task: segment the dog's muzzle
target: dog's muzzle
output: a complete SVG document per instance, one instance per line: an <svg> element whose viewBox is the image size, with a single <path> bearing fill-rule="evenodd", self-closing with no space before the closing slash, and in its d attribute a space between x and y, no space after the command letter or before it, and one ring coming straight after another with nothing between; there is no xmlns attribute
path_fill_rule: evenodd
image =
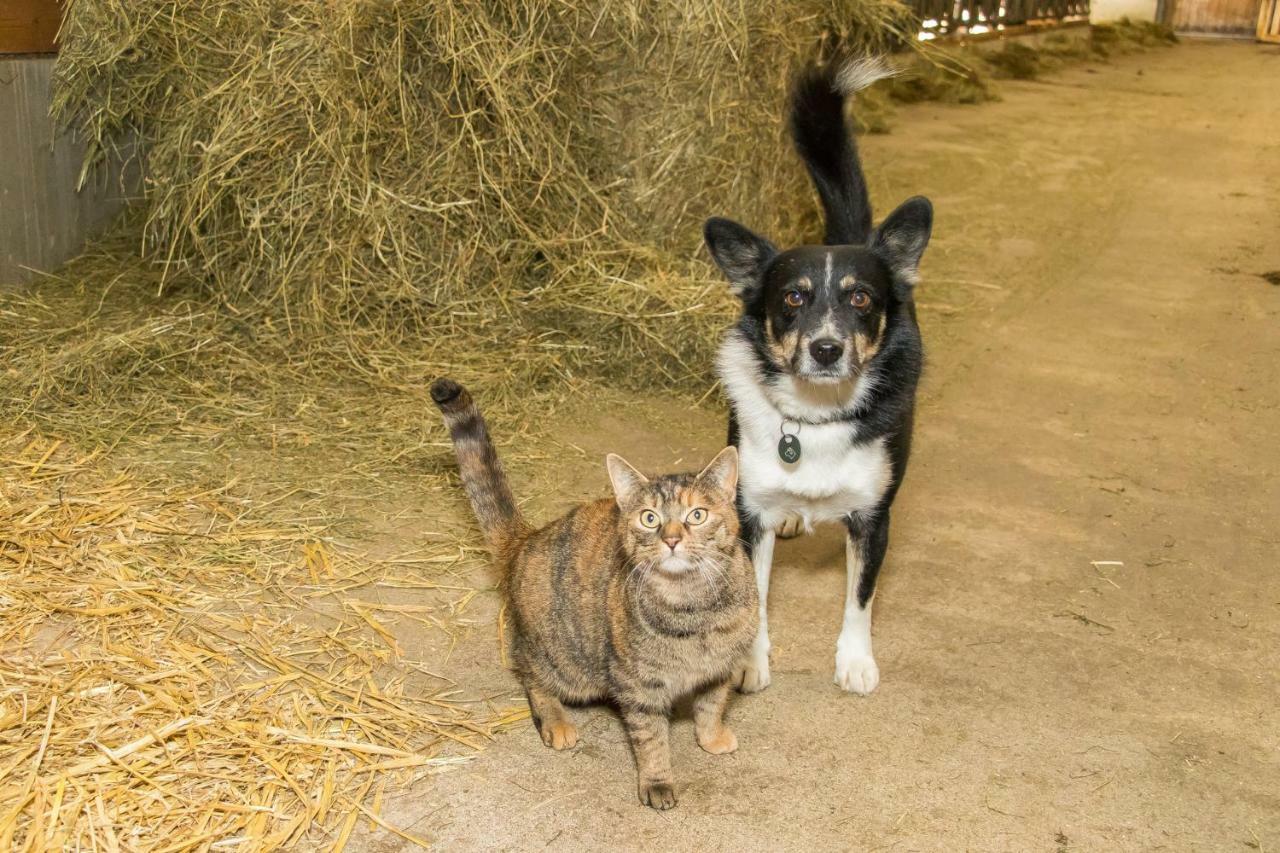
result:
<svg viewBox="0 0 1280 853"><path fill-rule="evenodd" d="M798 350L795 369L796 375L808 381L823 384L838 382L848 379L855 370L851 357L850 348L843 342L836 338L824 336L813 340Z"/></svg>

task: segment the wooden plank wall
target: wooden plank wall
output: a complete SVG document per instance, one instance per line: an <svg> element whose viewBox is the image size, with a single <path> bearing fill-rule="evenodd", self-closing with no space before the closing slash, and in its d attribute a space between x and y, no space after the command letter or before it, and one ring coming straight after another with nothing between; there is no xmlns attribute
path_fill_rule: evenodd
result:
<svg viewBox="0 0 1280 853"><path fill-rule="evenodd" d="M0 54L25 53L46 53L55 51L55 40L61 19L62 3L57 0L0 0Z"/></svg>
<svg viewBox="0 0 1280 853"><path fill-rule="evenodd" d="M1173 0L1168 25L1178 32L1223 35L1253 36L1257 27L1260 0Z"/></svg>
<svg viewBox="0 0 1280 853"><path fill-rule="evenodd" d="M1261 41L1275 43L1280 43L1280 0L1263 0L1258 19L1256 36Z"/></svg>
<svg viewBox="0 0 1280 853"><path fill-rule="evenodd" d="M102 228L121 207L126 196L140 186L137 159L99 170L81 192L76 190L84 148L67 135L56 136L49 113L53 56L0 57L0 287L29 279L33 274L29 268L48 272L80 250L87 239Z"/></svg>

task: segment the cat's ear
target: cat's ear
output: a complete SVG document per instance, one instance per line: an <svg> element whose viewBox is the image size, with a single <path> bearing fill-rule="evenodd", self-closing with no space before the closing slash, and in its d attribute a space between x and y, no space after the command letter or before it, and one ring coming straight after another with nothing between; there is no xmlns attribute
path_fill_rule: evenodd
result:
<svg viewBox="0 0 1280 853"><path fill-rule="evenodd" d="M624 511L633 506L639 492L645 488L649 482L643 475L620 456L610 453L606 459L606 465L618 505Z"/></svg>
<svg viewBox="0 0 1280 853"><path fill-rule="evenodd" d="M738 452L735 447L729 446L720 451L712 461L698 474L696 479L699 486L712 493L718 493L727 503L735 500L738 475Z"/></svg>

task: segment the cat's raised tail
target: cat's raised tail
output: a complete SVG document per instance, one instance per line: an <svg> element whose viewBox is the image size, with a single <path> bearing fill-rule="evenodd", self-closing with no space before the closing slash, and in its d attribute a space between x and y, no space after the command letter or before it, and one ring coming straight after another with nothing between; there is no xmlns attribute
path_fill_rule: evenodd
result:
<svg viewBox="0 0 1280 853"><path fill-rule="evenodd" d="M448 378L441 378L432 383L429 395L442 412L454 446L463 486L490 547L498 550L525 529L525 522L516 504L484 419L471 396L463 386Z"/></svg>

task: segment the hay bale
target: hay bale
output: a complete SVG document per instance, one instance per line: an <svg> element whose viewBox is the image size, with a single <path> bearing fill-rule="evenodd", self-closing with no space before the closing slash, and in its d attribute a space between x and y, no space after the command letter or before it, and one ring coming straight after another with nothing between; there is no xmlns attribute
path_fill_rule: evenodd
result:
<svg viewBox="0 0 1280 853"><path fill-rule="evenodd" d="M793 0L786 15L739 0L686 5L624 0L589 13L568 4L463 2L333 3L323 0L73 0L68 7L56 77L56 111L100 152L140 136L148 156L145 195L114 231L60 271L27 289L0 293L0 411L97 446L188 427L232 424L243 440L270 440L299 416L321 419L314 399L351 401L356 385L365 443L394 456L422 439L421 388L445 371L477 387L498 425L513 425L579 379L704 395L718 334L734 311L733 299L700 248L701 220L709 214L731 214L785 241L820 232L809 184L783 135L782 104L790 70L812 53L914 44L911 15L893 0ZM989 96L978 73L958 55L925 48L909 73L863 95L857 114L865 130L885 131L892 102L934 98L972 102ZM312 422L305 431L324 437L326 425Z"/></svg>
<svg viewBox="0 0 1280 853"><path fill-rule="evenodd" d="M625 0L603 6L470 0L337 4L324 0L201 0L175 8L169 1L76 0L69 6L56 75L56 112L103 150L132 133L145 140L148 178L135 245L147 262L161 265L163 290L194 287L242 314L274 316L296 332L327 333L353 325L379 328L404 341L423 335L448 335L457 340L537 340L575 354L561 370L625 357L650 361L664 378L702 375L716 320L669 320L724 293L696 256L702 218L728 211L778 235L796 235L808 190L782 140L780 107L787 76L798 61L818 49L879 49L912 36L912 15L893 0L794 0L783 17L774 8L733 0L693 4Z"/></svg>
<svg viewBox="0 0 1280 853"><path fill-rule="evenodd" d="M913 45L909 71L860 96L861 129L883 133L893 104L932 100L972 103L995 98L973 53L917 44L911 14L894 0L790 0L784 9L732 0L685 5L625 0L590 11L568 4L430 0L333 4L327 0L75 0L69 4L56 76L56 111L100 153L123 139L143 138L149 159L145 197L113 235L32 292L0 295L0 354L10 366L0 377L0 408L64 429L68 410L79 410L78 434L94 437L120 413L115 429L135 429L139 411L181 415L212 410L199 397L241 398L255 386L270 405L286 408L303 390L360 380L404 392L445 369L476 385L498 409L528 407L528 396L583 376L625 386L705 392L717 335L735 308L720 277L703 259L699 224L709 214L730 214L787 242L819 231L810 187L783 136L781 108L790 69L812 53ZM1133 43L1132 24L1099 29L1097 39Z"/></svg>

